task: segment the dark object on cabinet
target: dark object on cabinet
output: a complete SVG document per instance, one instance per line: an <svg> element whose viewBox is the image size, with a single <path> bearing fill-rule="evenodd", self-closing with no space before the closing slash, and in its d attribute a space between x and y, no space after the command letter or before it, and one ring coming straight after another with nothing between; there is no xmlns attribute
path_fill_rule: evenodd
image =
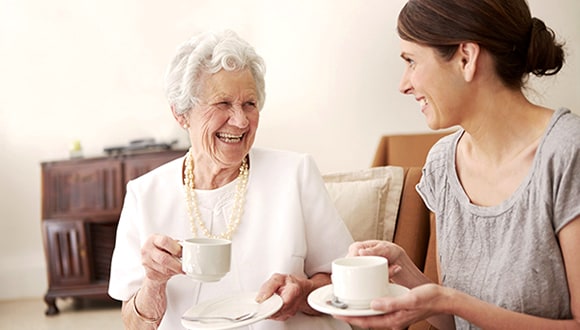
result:
<svg viewBox="0 0 580 330"><path fill-rule="evenodd" d="M44 245L47 266L48 290L44 298L47 305L46 315L54 315L59 313L56 303L57 298L72 297L77 298L110 299L107 294L111 258L115 241L116 229L122 206L127 182L169 161L184 155L186 150L166 150L166 151L142 153L112 157L91 158L49 162L42 162L42 225Z"/></svg>

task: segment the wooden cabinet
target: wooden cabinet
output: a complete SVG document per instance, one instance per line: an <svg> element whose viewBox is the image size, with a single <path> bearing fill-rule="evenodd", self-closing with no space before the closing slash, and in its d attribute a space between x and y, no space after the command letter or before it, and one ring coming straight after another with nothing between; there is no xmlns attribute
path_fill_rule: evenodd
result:
<svg viewBox="0 0 580 330"><path fill-rule="evenodd" d="M122 206L127 182L171 160L184 155L186 150L167 150L163 151L143 153L113 157L91 158L49 162L42 163L42 225L45 253L47 264L48 290L44 298L48 307L46 311L47 316L59 313L55 300L60 297L90 298L109 299L107 293L111 257L114 248L116 229Z"/></svg>

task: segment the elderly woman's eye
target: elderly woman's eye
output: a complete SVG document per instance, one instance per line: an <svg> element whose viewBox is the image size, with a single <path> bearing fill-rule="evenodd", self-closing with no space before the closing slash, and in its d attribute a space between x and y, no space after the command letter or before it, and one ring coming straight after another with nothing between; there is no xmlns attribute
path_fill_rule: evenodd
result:
<svg viewBox="0 0 580 330"><path fill-rule="evenodd" d="M244 103L244 109L248 110L252 110L256 108L257 107L257 103L253 101L248 102Z"/></svg>
<svg viewBox="0 0 580 330"><path fill-rule="evenodd" d="M231 106L230 102L224 101L221 102L219 102L214 105L218 107L218 108L226 110L230 108Z"/></svg>

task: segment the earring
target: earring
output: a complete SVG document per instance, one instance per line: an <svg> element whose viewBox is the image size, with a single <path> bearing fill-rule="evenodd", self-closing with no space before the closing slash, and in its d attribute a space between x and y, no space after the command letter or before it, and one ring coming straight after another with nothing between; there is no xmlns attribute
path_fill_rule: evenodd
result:
<svg viewBox="0 0 580 330"><path fill-rule="evenodd" d="M189 127L189 126L186 122L185 125L184 123L182 127L185 129L188 129Z"/></svg>

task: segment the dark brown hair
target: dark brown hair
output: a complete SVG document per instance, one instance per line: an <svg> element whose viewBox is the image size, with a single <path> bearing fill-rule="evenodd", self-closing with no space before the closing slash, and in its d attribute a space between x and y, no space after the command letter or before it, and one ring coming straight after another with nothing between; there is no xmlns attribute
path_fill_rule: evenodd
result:
<svg viewBox="0 0 580 330"><path fill-rule="evenodd" d="M539 19L532 16L525 0L409 0L399 14L397 28L399 35L402 39L435 48L443 58L449 60L455 53L459 44L463 42L473 42L478 44L489 52L494 59L496 72L505 85L511 88L522 88L528 73L538 76L553 75L560 71L564 63L564 43L557 42L554 32Z"/></svg>

